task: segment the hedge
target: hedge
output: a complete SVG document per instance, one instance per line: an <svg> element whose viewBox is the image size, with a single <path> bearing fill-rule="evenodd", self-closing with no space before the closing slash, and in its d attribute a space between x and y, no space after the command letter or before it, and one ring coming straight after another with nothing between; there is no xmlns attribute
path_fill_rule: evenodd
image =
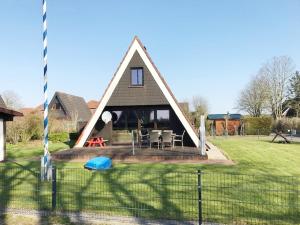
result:
<svg viewBox="0 0 300 225"><path fill-rule="evenodd" d="M69 141L69 134L66 132L61 132L59 133L50 133L49 136L49 140L53 142L65 142Z"/></svg>
<svg viewBox="0 0 300 225"><path fill-rule="evenodd" d="M273 120L272 117L266 116L262 117L244 117L243 120L245 124L245 134L248 135L257 135L258 133L262 135L269 135L271 132L272 128L272 124Z"/></svg>

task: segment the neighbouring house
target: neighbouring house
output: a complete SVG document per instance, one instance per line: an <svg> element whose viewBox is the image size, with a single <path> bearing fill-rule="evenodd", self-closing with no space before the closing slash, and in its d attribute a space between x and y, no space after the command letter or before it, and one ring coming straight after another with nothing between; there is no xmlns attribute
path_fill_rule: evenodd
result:
<svg viewBox="0 0 300 225"><path fill-rule="evenodd" d="M14 116L23 116L23 114L14 110L8 109L5 104L5 103L0 95L0 162L5 161L6 149L6 121L12 121Z"/></svg>
<svg viewBox="0 0 300 225"><path fill-rule="evenodd" d="M89 109L90 109L91 113L94 114L99 104L99 101L94 100L90 100L87 104Z"/></svg>
<svg viewBox="0 0 300 225"><path fill-rule="evenodd" d="M178 103L164 79L151 59L144 46L136 36L132 42L122 61L103 95L95 112L85 127L76 143L75 147L83 147L87 140L92 137L100 136L110 141L112 144L117 143L120 136L117 134L129 134L133 130L151 129L170 130L177 134L182 134L185 130L184 141L184 145L188 146L199 147L199 139L195 131L191 125L183 110ZM107 110L113 118L110 122L106 123L102 120L102 116Z"/></svg>
<svg viewBox="0 0 300 225"><path fill-rule="evenodd" d="M61 92L55 92L55 93L52 99L49 104L49 116L58 119L75 121L77 124L77 131L81 130L84 125L85 125L92 115L84 99L81 97Z"/></svg>
<svg viewBox="0 0 300 225"><path fill-rule="evenodd" d="M217 136L225 135L226 133L226 122L227 124L227 128L229 136L230 135L234 135L239 133L239 130L242 124L241 121L242 115L240 114L231 114L227 113L229 114L210 114L207 116L207 120L211 121L209 129L213 135L219 135Z"/></svg>

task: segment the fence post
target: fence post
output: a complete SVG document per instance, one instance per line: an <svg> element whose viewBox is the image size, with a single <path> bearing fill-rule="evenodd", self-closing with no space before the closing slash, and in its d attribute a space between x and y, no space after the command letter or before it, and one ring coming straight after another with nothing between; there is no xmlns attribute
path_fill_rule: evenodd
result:
<svg viewBox="0 0 300 225"><path fill-rule="evenodd" d="M52 210L55 210L56 208L56 193L57 195L56 190L56 168L54 165L52 168Z"/></svg>
<svg viewBox="0 0 300 225"><path fill-rule="evenodd" d="M197 188L198 192L198 221L199 225L202 225L202 188L201 183L202 185L201 176L201 170L198 170L197 173L197 178L198 184Z"/></svg>

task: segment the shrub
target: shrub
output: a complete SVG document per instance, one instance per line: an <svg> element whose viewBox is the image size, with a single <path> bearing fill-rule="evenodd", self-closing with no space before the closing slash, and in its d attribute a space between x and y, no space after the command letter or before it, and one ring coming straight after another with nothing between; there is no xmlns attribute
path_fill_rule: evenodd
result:
<svg viewBox="0 0 300 225"><path fill-rule="evenodd" d="M65 142L69 141L69 134L66 132L61 132L59 133L50 133L49 136L49 140L53 142Z"/></svg>
<svg viewBox="0 0 300 225"><path fill-rule="evenodd" d="M69 139L71 140L75 140L76 141L79 137L79 133L75 132L71 132L70 134L69 132Z"/></svg>
<svg viewBox="0 0 300 225"><path fill-rule="evenodd" d="M43 136L43 116L39 113L32 114L28 114L22 117L17 117L13 119L15 120L7 123L7 142L14 144L21 142L26 142L30 140L41 140ZM70 121L66 120L59 120L54 118L50 116L49 121L49 140L56 142L60 141L63 142L68 141L69 138L68 133L74 131L75 122Z"/></svg>
<svg viewBox="0 0 300 225"><path fill-rule="evenodd" d="M43 133L43 118L40 116L36 114L33 114L26 116L26 122L25 120L27 127L27 132L30 137L31 140L38 140L42 139Z"/></svg>
<svg viewBox="0 0 300 225"><path fill-rule="evenodd" d="M20 133L21 133L23 128L22 124L22 120L14 120L16 121L7 122L6 125L6 141L12 144L15 144L19 142L20 140Z"/></svg>
<svg viewBox="0 0 300 225"><path fill-rule="evenodd" d="M23 117L19 117L14 119L14 121L10 122L7 123L7 141L13 144L15 144L18 142L27 142L32 139L40 139L42 136L42 119L37 115L31 114Z"/></svg>
<svg viewBox="0 0 300 225"><path fill-rule="evenodd" d="M69 120L57 119L50 116L49 119L49 132L52 133L70 132L73 132L77 130L75 129L74 131L74 122Z"/></svg>
<svg viewBox="0 0 300 225"><path fill-rule="evenodd" d="M293 117L295 118L283 118L275 120L272 125L272 129L275 131L286 133L289 130L295 129L298 130L300 129L300 118Z"/></svg>
<svg viewBox="0 0 300 225"><path fill-rule="evenodd" d="M259 131L259 134L265 135L269 135L271 132L273 118L268 116L264 116L262 117L245 117L243 120L245 124L245 134L248 135L256 135Z"/></svg>

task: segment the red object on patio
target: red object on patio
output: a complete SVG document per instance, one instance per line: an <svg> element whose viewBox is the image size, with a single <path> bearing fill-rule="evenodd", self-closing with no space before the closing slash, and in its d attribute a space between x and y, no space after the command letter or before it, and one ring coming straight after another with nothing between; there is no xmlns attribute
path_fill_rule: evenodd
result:
<svg viewBox="0 0 300 225"><path fill-rule="evenodd" d="M105 142L108 140L105 140L101 137L94 137L96 138L91 138L91 139L87 141L87 145L85 146L90 147L99 147L97 146L102 147L106 146L105 145Z"/></svg>

